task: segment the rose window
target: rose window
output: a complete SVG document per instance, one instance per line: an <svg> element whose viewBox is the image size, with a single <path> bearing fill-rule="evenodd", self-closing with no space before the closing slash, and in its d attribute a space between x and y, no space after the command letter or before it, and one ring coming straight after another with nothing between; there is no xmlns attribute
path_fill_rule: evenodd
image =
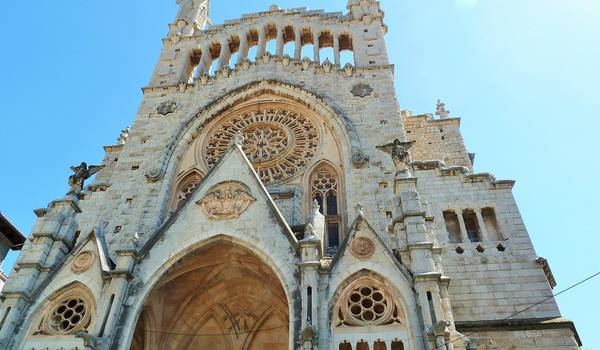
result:
<svg viewBox="0 0 600 350"><path fill-rule="evenodd" d="M78 328L86 319L88 310L85 301L79 298L69 298L56 306L49 321L49 327L55 332L59 334L69 334L73 329Z"/></svg>
<svg viewBox="0 0 600 350"><path fill-rule="evenodd" d="M388 289L383 284L370 280L359 281L346 289L342 294L336 308L337 317L334 323L336 327L345 326L357 327L366 326L387 325L397 323L402 323L402 317L401 310L397 302Z"/></svg>
<svg viewBox="0 0 600 350"><path fill-rule="evenodd" d="M320 143L319 129L310 118L293 111L282 109L266 109L261 111L247 112L225 118L209 133L204 147L206 164L211 168L217 163L228 148L235 133L239 131L244 135L243 149L264 183L271 184L291 178L307 165L316 154Z"/></svg>

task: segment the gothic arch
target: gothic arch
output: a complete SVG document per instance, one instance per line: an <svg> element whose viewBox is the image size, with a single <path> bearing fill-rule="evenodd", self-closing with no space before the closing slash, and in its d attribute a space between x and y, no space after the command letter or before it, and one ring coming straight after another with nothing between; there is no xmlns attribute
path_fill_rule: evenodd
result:
<svg viewBox="0 0 600 350"><path fill-rule="evenodd" d="M173 254L169 254L170 258L165 262L161 262L162 256L148 257L141 261L134 271L134 275L147 277L139 290L135 290L133 295L136 301L129 311L122 314L119 323L124 333L118 337L122 338L119 348L129 349L133 341L135 328L141 318L146 303L154 290L168 282L164 280L174 268L181 264L183 260L213 246L222 244L232 246L246 251L253 257L260 260L272 272L282 289L282 296L287 307L286 312L288 316L288 333L287 346L293 348L295 340L299 336L295 319L295 315L299 314L301 305L294 297L299 293L297 281L294 277L295 271L286 271L286 263L282 261L279 265L272 257L272 253L265 251L248 240L239 237L221 234L195 243L185 247ZM227 295L227 291L219 294ZM177 272L172 278L177 278Z"/></svg>
<svg viewBox="0 0 600 350"><path fill-rule="evenodd" d="M179 131L171 140L165 150L158 154L155 163L151 165L146 175L149 181L157 181L163 178L162 190L163 196L167 196L174 180L175 174L179 161L187 151L189 146L199 135L206 126L229 109L258 95L268 93L278 95L301 104L328 121L339 145L342 161L345 166L350 166L352 155L360 150L361 146L357 131L346 117L330 105L324 98L299 87L290 84L277 81L259 81L241 87L218 99L208 104L198 112L190 116L187 122L182 125ZM163 206L167 206L168 200L162 199Z"/></svg>
<svg viewBox="0 0 600 350"><path fill-rule="evenodd" d="M392 273L384 267L379 264L370 264L368 268L363 268L357 269L357 266L347 266L343 269L339 270L340 274L331 274L335 277L330 282L328 293L328 301L327 308L328 316L332 326L329 331L329 342L334 341L333 327L333 323L336 318L335 312L335 308L338 304L345 291L357 281L364 279L372 279L395 295L395 300L404 313L403 318L408 340L404 342L404 349L413 349L422 348L421 330L419 320L418 308L415 293L411 286L411 282L407 280L400 272L396 273ZM337 349L337 345L333 347Z"/></svg>
<svg viewBox="0 0 600 350"><path fill-rule="evenodd" d="M49 335L73 335L79 331L97 326L97 302L96 297L90 289L84 284L78 281L74 281L52 292L45 298L39 301L36 307L33 307L29 317L25 322L29 323L24 338L25 343L29 339L35 338L36 334ZM53 320L59 313L62 320L59 324ZM63 315L67 312L71 315Z"/></svg>
<svg viewBox="0 0 600 350"><path fill-rule="evenodd" d="M204 177L203 173L195 167L186 171L177 177L173 184L172 195L169 204L169 208L178 209L182 206L193 192L196 187L200 184Z"/></svg>

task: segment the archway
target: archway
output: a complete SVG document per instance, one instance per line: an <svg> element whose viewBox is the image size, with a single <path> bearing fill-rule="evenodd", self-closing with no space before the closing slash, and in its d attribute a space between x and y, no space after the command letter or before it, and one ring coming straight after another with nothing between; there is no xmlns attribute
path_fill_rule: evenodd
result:
<svg viewBox="0 0 600 350"><path fill-rule="evenodd" d="M275 349L287 349L289 341L289 311L286 294L278 278L270 267L252 252L229 241L218 241L202 248L184 257L165 273L163 280L156 285L147 299L137 324L131 349L136 350L161 349L168 350L181 349L242 350Z"/></svg>

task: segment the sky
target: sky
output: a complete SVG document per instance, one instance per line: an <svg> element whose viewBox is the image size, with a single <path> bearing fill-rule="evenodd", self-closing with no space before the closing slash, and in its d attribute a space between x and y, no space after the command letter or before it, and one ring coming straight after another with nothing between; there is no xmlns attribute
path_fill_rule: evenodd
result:
<svg viewBox="0 0 600 350"><path fill-rule="evenodd" d="M498 179L516 179L515 195L538 255L548 259L558 283L555 293L599 271L597 217L600 213L599 164L600 132L600 0L381 0L389 30L386 38L391 63L395 64L395 83L401 107L417 113L434 113L436 99L442 98L453 116L462 117L461 127L468 149L476 154L475 171L494 173ZM177 8L174 0L50 1L6 1L0 14L0 31L4 34L0 64L0 159L0 210L26 235L36 219L32 211L65 194L71 164L102 162L103 145L114 144L120 130L131 123L141 99L141 88L148 83L170 21L174 18ZM600 289L600 277L557 297L563 316L574 321L586 348L600 350L600 333L595 328L600 306L597 296ZM256 0L212 0L211 17L214 23L236 18L241 14L266 10L272 2ZM282 8L303 7L345 12L347 0L287 0L277 2ZM12 253L4 264L4 271L10 270L16 256Z"/></svg>

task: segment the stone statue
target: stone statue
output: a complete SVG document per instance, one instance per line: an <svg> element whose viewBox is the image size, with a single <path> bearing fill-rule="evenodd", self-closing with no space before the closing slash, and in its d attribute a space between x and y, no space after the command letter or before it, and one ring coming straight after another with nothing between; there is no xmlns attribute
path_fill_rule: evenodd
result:
<svg viewBox="0 0 600 350"><path fill-rule="evenodd" d="M444 119L449 117L450 111L446 109L445 105L446 104L439 99L437 101L436 108L436 112L435 114L441 118L439 119Z"/></svg>
<svg viewBox="0 0 600 350"><path fill-rule="evenodd" d="M410 153L407 151L414 145L414 141L407 142L403 142L397 139L393 143L380 146L376 148L387 153L391 155L396 169L396 175L399 175L401 173L408 173L408 165L411 161Z"/></svg>
<svg viewBox="0 0 600 350"><path fill-rule="evenodd" d="M72 194L79 195L83 189L84 182L96 173L101 170L105 166L88 166L84 161L78 166L74 166L70 167L74 174L69 177L69 181L70 191L66 194Z"/></svg>
<svg viewBox="0 0 600 350"><path fill-rule="evenodd" d="M128 138L130 131L130 127L125 127L127 128L122 129L118 138L117 141L119 145L124 145L126 141Z"/></svg>

